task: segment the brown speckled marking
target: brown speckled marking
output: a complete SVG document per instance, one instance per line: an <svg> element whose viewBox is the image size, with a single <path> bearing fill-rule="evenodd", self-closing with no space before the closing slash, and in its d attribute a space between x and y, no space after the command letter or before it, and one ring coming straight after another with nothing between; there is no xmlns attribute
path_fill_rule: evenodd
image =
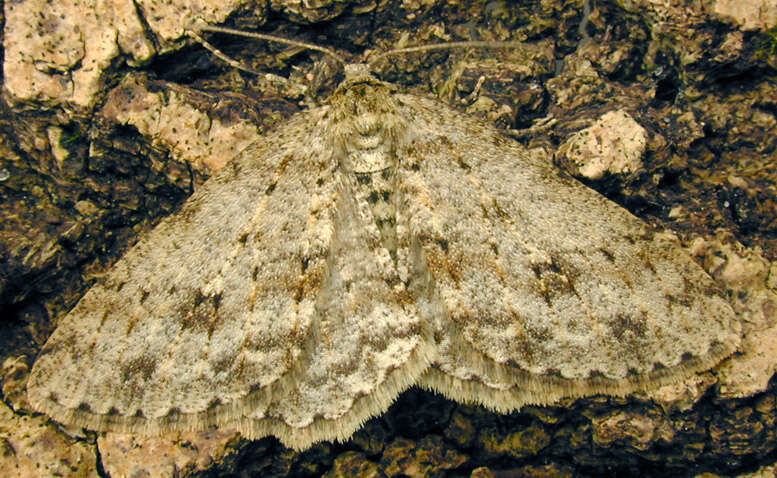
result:
<svg viewBox="0 0 777 478"><path fill-rule="evenodd" d="M156 370L157 365L156 358L148 355L142 355L142 356L134 358L122 365L121 372L122 381L125 383L129 383L137 380L148 381Z"/></svg>
<svg viewBox="0 0 777 478"><path fill-rule="evenodd" d="M628 340L630 341L639 338L643 338L646 336L647 328L645 318L640 316L618 314L608 325L616 338L620 340Z"/></svg>

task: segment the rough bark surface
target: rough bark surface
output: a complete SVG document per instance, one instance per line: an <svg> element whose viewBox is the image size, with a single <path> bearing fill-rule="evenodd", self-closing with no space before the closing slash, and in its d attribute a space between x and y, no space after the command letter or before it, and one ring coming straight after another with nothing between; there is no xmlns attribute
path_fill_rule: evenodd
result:
<svg viewBox="0 0 777 478"><path fill-rule="evenodd" d="M771 379L777 367L777 60L777 4L771 0L694 2L551 0L510 2L360 1L172 2L48 2L31 0L3 5L3 88L0 115L0 375L4 408L0 420L0 468L16 476L363 476L666 476L769 476L777 449L777 387ZM521 40L525 46L508 50L456 50L398 56L378 66L376 74L410 92L436 96L465 111L492 121L526 146L546 148L559 165L649 223L672 230L727 292L744 328L743 348L720 366L685 383L622 399L595 397L503 415L455 403L416 388L404 393L386 414L372 419L347 443L322 443L300 454L285 448L273 437L250 442L226 430L151 438L63 429L27 408L24 389L29 367L57 321L138 236L182 202L200 182L267 129L326 95L339 81L318 54L239 38L210 37L223 51L267 75L240 74L186 37L183 30L194 18L318 43L355 59L365 51L456 40ZM597 128L621 131L633 141L597 136ZM568 152L582 149L597 160L588 164Z"/></svg>

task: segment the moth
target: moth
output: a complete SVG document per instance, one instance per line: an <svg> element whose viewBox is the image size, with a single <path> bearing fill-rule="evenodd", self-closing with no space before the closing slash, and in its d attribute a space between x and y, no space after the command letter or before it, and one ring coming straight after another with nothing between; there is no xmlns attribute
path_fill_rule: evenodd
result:
<svg viewBox="0 0 777 478"><path fill-rule="evenodd" d="M325 104L296 114L205 182L180 209L139 240L60 322L38 356L27 384L30 405L61 422L98 430L146 434L217 427L234 428L250 439L273 434L288 446L302 450L321 440L347 440L369 417L382 413L407 387L422 386L460 402L480 404L500 413L592 394L622 395L674 382L711 367L737 348L740 325L722 293L708 275L674 241L584 185L560 173L542 156L529 151L491 126L432 99L403 93L374 77L366 64L347 64L343 81Z"/></svg>

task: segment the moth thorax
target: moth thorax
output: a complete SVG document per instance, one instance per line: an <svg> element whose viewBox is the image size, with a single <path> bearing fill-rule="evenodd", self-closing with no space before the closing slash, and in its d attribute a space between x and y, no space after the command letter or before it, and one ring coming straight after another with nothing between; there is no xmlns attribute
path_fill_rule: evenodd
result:
<svg viewBox="0 0 777 478"><path fill-rule="evenodd" d="M374 148L356 149L346 150L341 159L343 170L356 173L372 173L388 169L393 169L396 165L396 157L390 144L381 144Z"/></svg>
<svg viewBox="0 0 777 478"><path fill-rule="evenodd" d="M375 172L396 167L396 152L401 141L406 137L407 121L403 121L397 103L388 87L371 77L347 79L330 100L332 106L330 132L334 150L344 170L360 173Z"/></svg>
<svg viewBox="0 0 777 478"><path fill-rule="evenodd" d="M342 166L346 171L361 172L374 172L394 167L396 163L396 157L395 153L398 139L398 122L394 113L384 113L364 112L358 116L340 122L338 129L340 134L336 138Z"/></svg>

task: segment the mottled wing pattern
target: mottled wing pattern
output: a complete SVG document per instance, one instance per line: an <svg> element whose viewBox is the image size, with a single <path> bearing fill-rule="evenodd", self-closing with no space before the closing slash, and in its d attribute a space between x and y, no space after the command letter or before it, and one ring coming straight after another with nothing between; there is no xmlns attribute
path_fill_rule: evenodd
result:
<svg viewBox="0 0 777 478"><path fill-rule="evenodd" d="M294 372L284 381L282 393L277 393L268 407L256 410L247 417L253 430L248 436L276 435L287 445L300 449L306 448L316 441L349 438L368 418L385 411L402 391L415 384L432 362L435 352L431 328L420 318L413 300L400 277L388 251L382 246L381 235L367 203L357 201L352 188L353 176L339 171L334 175L338 185L338 196L334 203L334 235L326 269L327 273L321 285L316 306L316 318L311 325L305 355L297 362ZM273 418L279 416L285 417L282 423Z"/></svg>
<svg viewBox="0 0 777 478"><path fill-rule="evenodd" d="M672 241L655 232L625 210L575 180L561 176L548 161L543 160L484 124L427 99L400 95L401 110L419 136L400 153L401 208L409 218L409 235L415 238L437 294L441 320L435 326L439 352L434 366L421 383L454 399L482 403L496 410L508 411L529 403L548 404L562 397L599 393L622 394L676 380L713 365L736 348L740 337L734 313L706 273Z"/></svg>
<svg viewBox="0 0 777 478"><path fill-rule="evenodd" d="M278 131L248 149L199 188L175 215L165 219L130 250L60 323L41 352L28 381L28 397L33 407L63 422L98 430L150 433L182 429L203 429L212 425L234 427L250 438L273 434L291 446L303 448L318 440L348 437L366 418L387 408L399 392L411 384L431 362L431 348L404 292L386 283L393 265L374 257L379 234L373 223L362 223L364 213L347 190L348 184L339 174L323 125L328 108L318 108L296 115Z"/></svg>

